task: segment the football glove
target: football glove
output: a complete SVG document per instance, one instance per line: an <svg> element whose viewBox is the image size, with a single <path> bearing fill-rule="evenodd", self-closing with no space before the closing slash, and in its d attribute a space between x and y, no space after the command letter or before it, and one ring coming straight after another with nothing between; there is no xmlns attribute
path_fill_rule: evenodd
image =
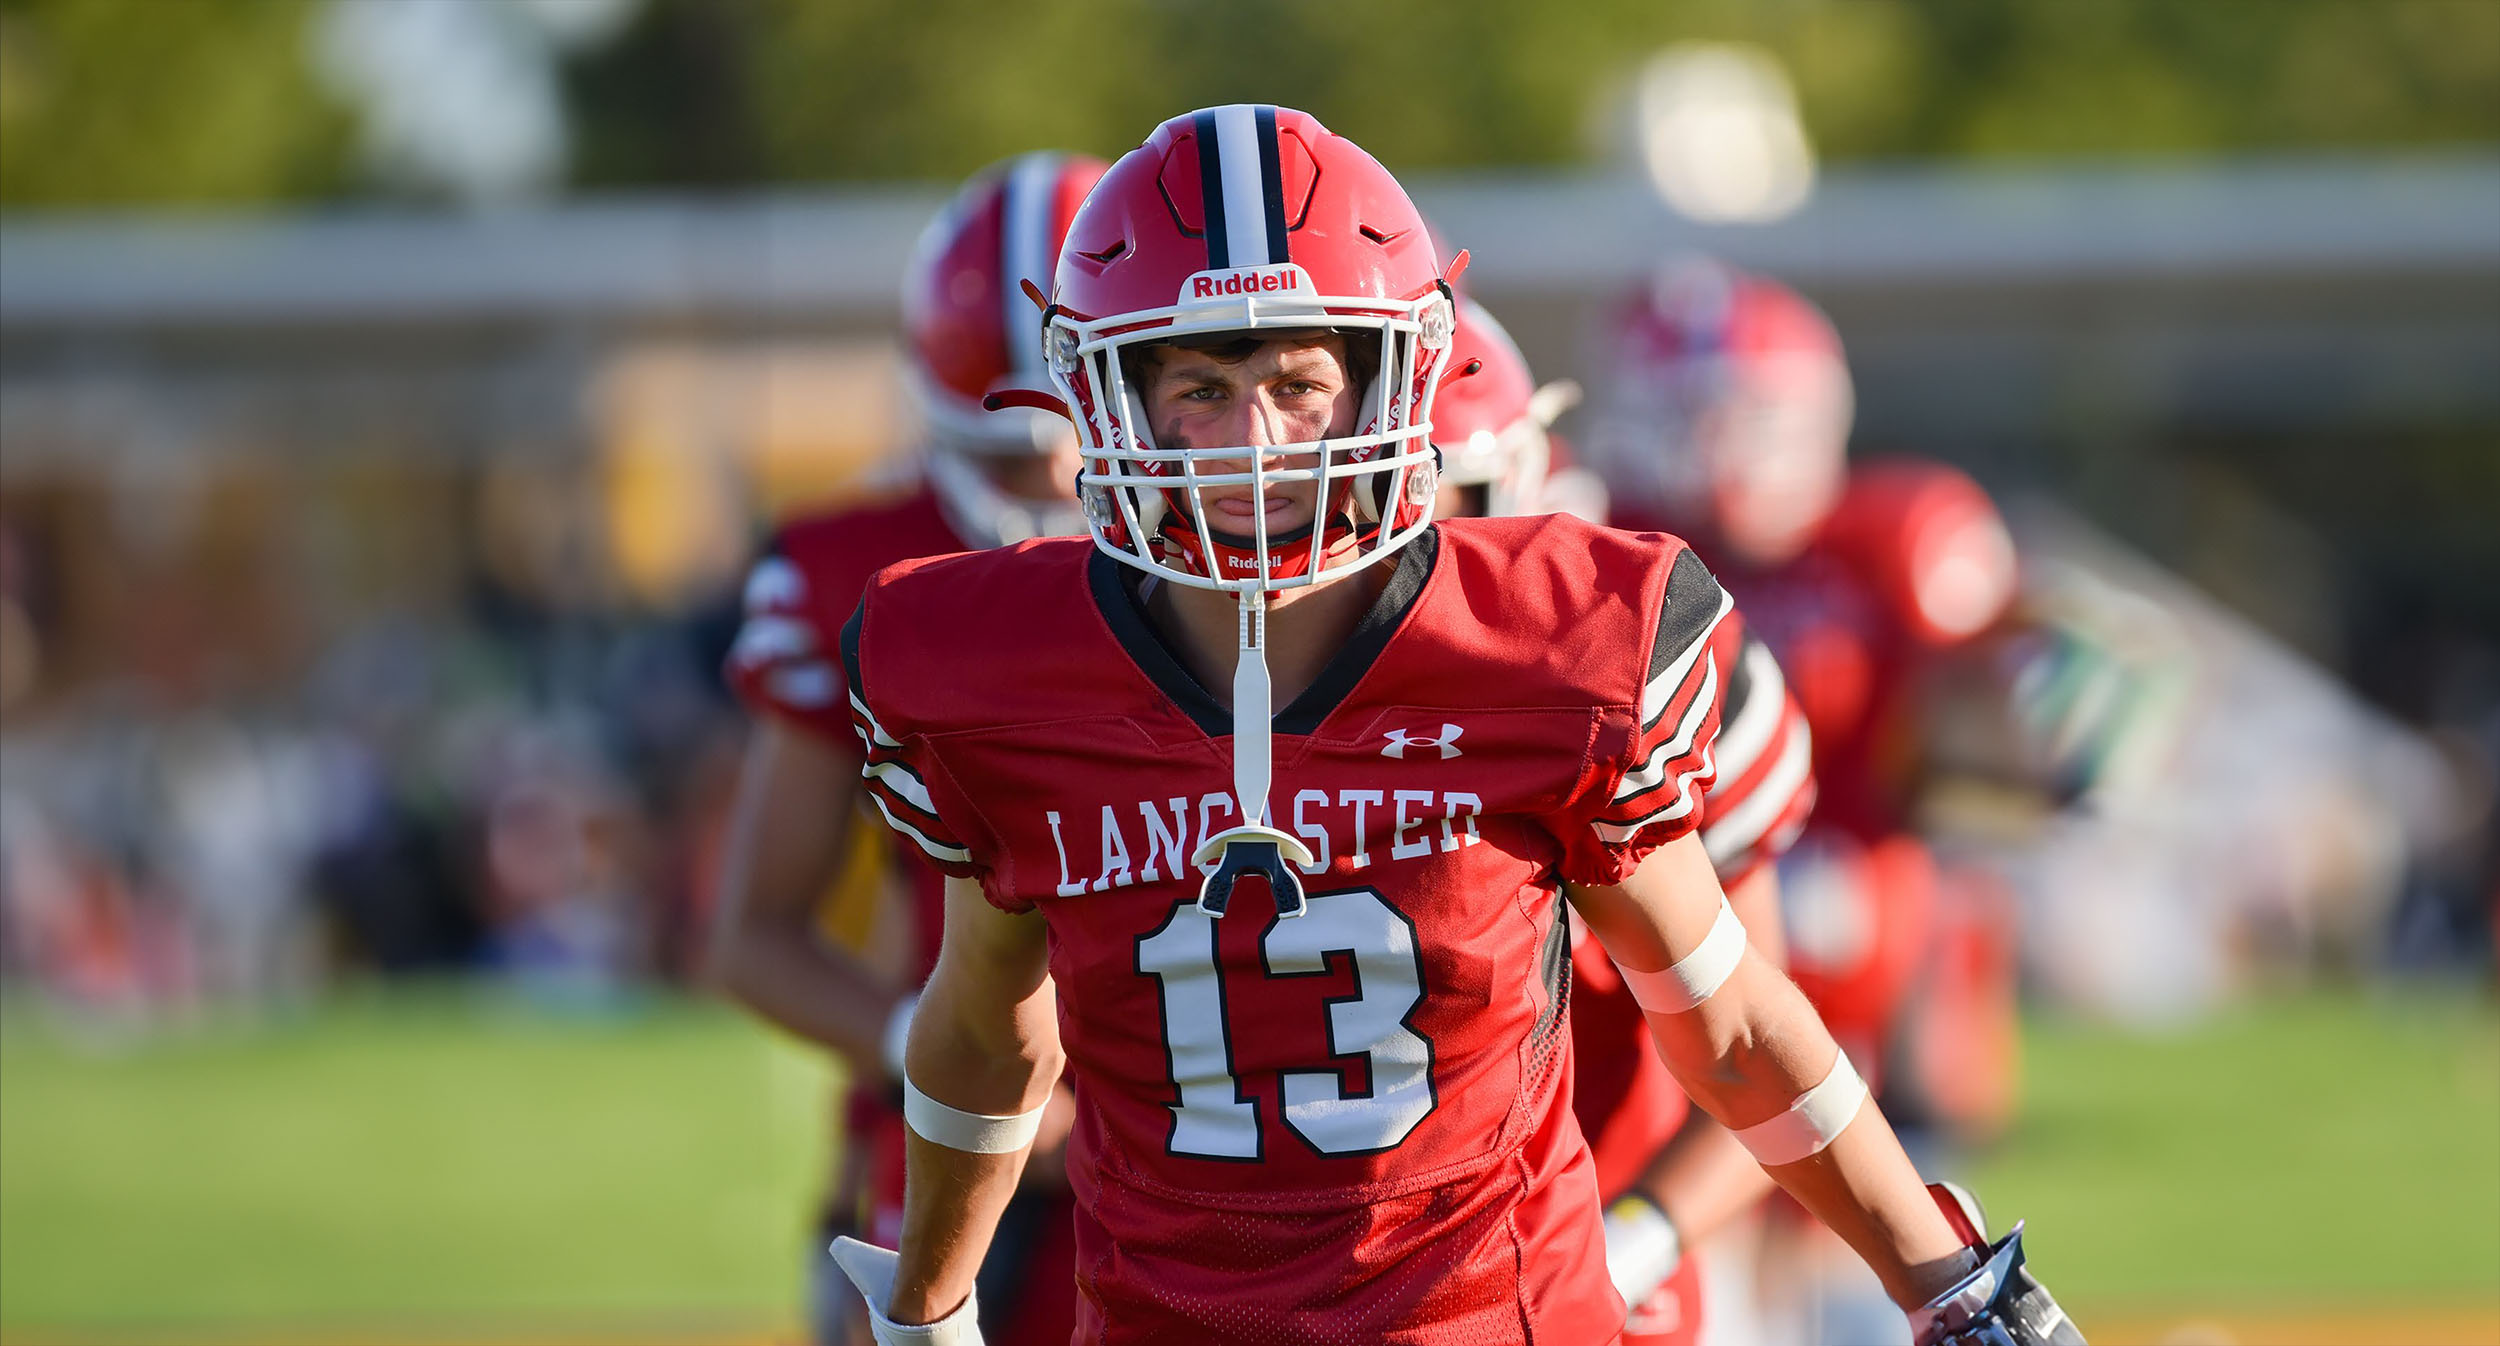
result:
<svg viewBox="0 0 2500 1346"><path fill-rule="evenodd" d="M897 1324L887 1317L884 1306L890 1302L899 1260L897 1252L845 1236L836 1238L829 1249L833 1259L866 1301L876 1346L985 1346L978 1322L976 1296L968 1295L964 1303L936 1322L919 1325Z"/></svg>
<svg viewBox="0 0 2500 1346"><path fill-rule="evenodd" d="M1680 1233L1659 1204L1645 1194L1630 1191L1611 1204L1605 1212L1604 1231L1607 1265L1613 1284L1627 1305L1641 1305L1679 1268L1681 1253Z"/></svg>
<svg viewBox="0 0 2500 1346"><path fill-rule="evenodd" d="M1916 1346L2087 1346L2079 1329L2026 1268L2021 1244L2023 1225L2018 1221L2004 1239L1988 1244L1984 1214L1975 1199L1958 1185L1940 1182L1929 1189L1949 1219L1979 1257L1981 1264L1955 1285L1908 1315Z"/></svg>

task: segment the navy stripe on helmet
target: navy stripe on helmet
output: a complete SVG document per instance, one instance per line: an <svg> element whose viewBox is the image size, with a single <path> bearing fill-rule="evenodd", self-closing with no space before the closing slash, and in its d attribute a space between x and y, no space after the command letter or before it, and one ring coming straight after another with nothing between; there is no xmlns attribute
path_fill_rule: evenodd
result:
<svg viewBox="0 0 2500 1346"><path fill-rule="evenodd" d="M1221 154L1214 113L1201 112L1193 118L1202 190L1202 220L1207 247L1207 270L1220 270L1232 267L1223 198Z"/></svg>
<svg viewBox="0 0 2500 1346"><path fill-rule="evenodd" d="M1290 261L1276 117L1278 112L1273 105L1260 105L1255 109L1260 167L1267 227L1267 262L1280 264Z"/></svg>

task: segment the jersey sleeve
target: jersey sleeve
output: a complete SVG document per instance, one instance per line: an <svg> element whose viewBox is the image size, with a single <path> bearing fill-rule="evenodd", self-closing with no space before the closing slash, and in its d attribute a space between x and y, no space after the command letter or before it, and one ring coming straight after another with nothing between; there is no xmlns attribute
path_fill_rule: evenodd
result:
<svg viewBox="0 0 2500 1346"><path fill-rule="evenodd" d="M1694 830L1701 824L1703 793L1714 778L1713 746L1720 724L1725 670L1733 666L1742 627L1731 619L1733 602L1697 556L1679 544L1657 605L1629 734L1611 736L1623 747L1601 763L1557 832L1565 847L1562 877L1578 884L1612 884L1630 875L1651 851Z"/></svg>
<svg viewBox="0 0 2500 1346"><path fill-rule="evenodd" d="M1732 887L1781 855L1794 843L1814 805L1816 793L1809 728L1774 655L1758 636L1746 632L1731 666L1723 670L1722 720L1712 754L1717 776L1705 793L1702 839L1723 887Z"/></svg>
<svg viewBox="0 0 2500 1346"><path fill-rule="evenodd" d="M955 877L986 879L986 873L963 838L975 834L948 816L963 811L945 792L945 777L929 758L926 739L895 722L899 731L891 730L876 708L876 691L866 676L862 645L870 598L865 596L840 633L840 650L846 677L849 720L865 755L862 772L866 793L892 828L915 846L940 870Z"/></svg>
<svg viewBox="0 0 2500 1346"><path fill-rule="evenodd" d="M778 544L755 563L744 588L742 624L723 665L724 680L752 714L772 717L846 748L852 741L838 641L839 623L858 595L828 594L824 576L813 577Z"/></svg>

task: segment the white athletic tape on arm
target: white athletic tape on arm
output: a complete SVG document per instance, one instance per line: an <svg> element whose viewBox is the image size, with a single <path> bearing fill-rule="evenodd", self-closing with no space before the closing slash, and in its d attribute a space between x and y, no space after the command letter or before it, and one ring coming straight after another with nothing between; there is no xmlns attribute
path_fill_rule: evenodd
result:
<svg viewBox="0 0 2500 1346"><path fill-rule="evenodd" d="M1868 1090L1844 1052L1840 1052L1825 1079L1798 1097L1786 1111L1760 1124L1735 1132L1738 1138L1765 1168L1797 1162L1822 1151L1850 1124L1869 1097Z"/></svg>
<svg viewBox="0 0 2500 1346"><path fill-rule="evenodd" d="M931 1142L970 1153L1003 1154L1018 1152L1030 1145L1037 1133L1044 1108L1038 1107L1024 1114L1000 1116L958 1110L926 1095L906 1075L903 1080L905 1121L912 1131Z"/></svg>
<svg viewBox="0 0 2500 1346"><path fill-rule="evenodd" d="M1747 935L1723 895L1715 921L1701 943L1683 958L1664 970L1643 972L1617 968L1635 1000L1649 1013L1679 1013L1701 1005L1725 983L1739 964L1747 947Z"/></svg>

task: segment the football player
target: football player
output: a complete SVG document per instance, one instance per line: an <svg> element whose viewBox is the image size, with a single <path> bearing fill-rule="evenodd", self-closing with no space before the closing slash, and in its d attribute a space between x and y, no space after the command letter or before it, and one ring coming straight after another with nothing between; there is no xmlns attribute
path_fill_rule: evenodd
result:
<svg viewBox="0 0 2500 1346"><path fill-rule="evenodd" d="M1984 1130L2000 1118L2010 1091L2012 990L2006 958L1986 953L2010 939L1983 912L1955 902L1954 884L1912 834L1921 705L1936 669L2002 621L2017 590L2016 556L2006 528L1984 491L1946 465L1906 457L1847 462L1854 393L1836 332L1821 311L1786 286L1709 261L1686 261L1668 267L1621 306L1612 326L1618 363L1603 391L1590 457L1611 486L1619 523L1676 530L1701 550L1779 657L1810 723L1822 802L1797 854L1787 898L1799 914L1791 970L1846 1046L1884 1074L1885 1093L1924 1116ZM1920 988L1912 973L1940 948L1938 982ZM1919 1026L1921 1005L1950 1005L1934 1032ZM1938 1051L1946 1027L1962 1045ZM1926 1044L1926 1061L1904 1046Z"/></svg>
<svg viewBox="0 0 2500 1346"><path fill-rule="evenodd" d="M758 1014L837 1053L851 1082L838 1166L823 1205L824 1237L814 1241L812 1314L820 1341L841 1340L845 1320L865 1322L823 1249L833 1235L858 1232L891 1240L899 1227L903 1145L898 1100L901 1042L913 996L934 962L943 911L942 878L913 851L895 854L882 826L854 827L863 803L859 744L851 729L837 637L868 579L886 564L1084 528L1074 506L1075 439L1064 419L1027 409L986 412L981 400L1004 386L1045 386L1022 284L1048 282L1067 223L1105 165L1093 158L1034 152L973 177L925 229L903 276L907 379L925 430L922 483L906 497L799 518L782 529L746 584L746 620L728 659L728 679L757 720L737 798L711 954L716 981ZM1066 1342L1072 1311L1064 1195L1040 1190L1014 1203L983 1281L999 1341ZM882 960L824 936L825 907L847 878L850 892L895 909L881 922L901 947ZM1034 1165L1035 1186L1049 1186L1049 1163Z"/></svg>
<svg viewBox="0 0 2500 1346"><path fill-rule="evenodd" d="M1688 1251L1753 1206L1774 1184L1729 1133L1691 1105L1656 1052L1638 1003L1582 923L1575 920L1570 1004L1576 1075L1572 1109L1590 1145L1606 1213L1607 1260L1614 1283L1628 1305L1625 1346L1691 1346L1702 1338L1701 1262ZM1807 727L1768 647L1748 633L1734 665L1720 668L1722 729L1712 750L1717 777L1704 792L1702 840L1731 905L1757 951L1775 966L1783 960L1775 860L1793 842L1812 808L1814 792ZM1555 482L1550 468L1559 458L1549 426L1578 393L1570 384L1537 385L1518 346L1494 316L1470 298L1460 300L1452 370L1436 397L1431 418L1443 465L1439 514L1444 517L1573 512L1572 502L1604 500L1603 490Z"/></svg>
<svg viewBox="0 0 2500 1346"><path fill-rule="evenodd" d="M834 1245L885 1343L978 1341L975 1273L1063 1063L1076 1082L1078 1338L1089 1341L1612 1341L1624 1319L1606 1267L1593 1167L1569 1108L1565 889L1634 992L1676 1076L1781 1182L1864 1254L1930 1342L2072 1330L2020 1266L2019 1232L1992 1246L1920 1182L1861 1083L1792 986L1750 951L1695 831L1735 637L1725 593L1681 542L1554 517L1435 521L1429 409L1454 336L1449 280L1406 193L1373 159L1302 112L1235 104L1174 118L1112 167L1071 226L1042 328L1053 379L1084 440L1081 491L1094 544L1055 540L889 568L870 585L842 638L871 800L949 876L942 952L910 1030L904 1086L910 1165L900 1253L844 1238Z"/></svg>
<svg viewBox="0 0 2500 1346"><path fill-rule="evenodd" d="M1613 313L1589 456L1609 484L1619 523L1672 530L1692 540L1778 655L1812 730L1814 770L1823 792L1812 825L1783 865L1791 973L1854 1060L1862 1060L1882 1102L1924 1144L1985 1137L2011 1113L2015 1072L2014 938L2006 903L1981 874L1948 868L1912 829L1926 716L1946 675L2005 622L2018 582L2012 541L1988 496L1959 471L1910 457L1848 462L1854 391L1836 330L1820 310L1785 285L1705 259L1665 266Z"/></svg>

